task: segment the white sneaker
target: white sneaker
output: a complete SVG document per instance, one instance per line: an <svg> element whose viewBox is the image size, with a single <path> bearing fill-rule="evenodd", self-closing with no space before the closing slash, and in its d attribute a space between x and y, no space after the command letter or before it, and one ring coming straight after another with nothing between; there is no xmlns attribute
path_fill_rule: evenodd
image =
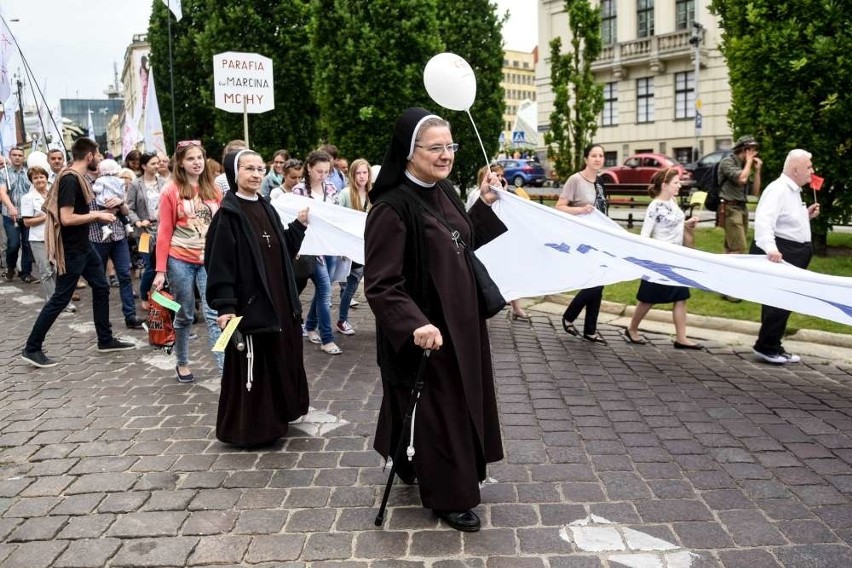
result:
<svg viewBox="0 0 852 568"><path fill-rule="evenodd" d="M801 357L797 355L788 353L782 349L780 355L786 358L788 363L797 363L801 361Z"/></svg>
<svg viewBox="0 0 852 568"><path fill-rule="evenodd" d="M76 313L77 309L77 308L73 303L69 303L67 307L64 310L65 312L70 313Z"/></svg>
<svg viewBox="0 0 852 568"><path fill-rule="evenodd" d="M753 349L753 353L759 358L763 360L768 363L782 365L792 361L782 354L769 354L763 353L757 350L758 349ZM797 361L799 360L797 357Z"/></svg>
<svg viewBox="0 0 852 568"><path fill-rule="evenodd" d="M347 335L352 335L355 333L355 329L346 321L342 322L337 322L336 327L336 331L342 334Z"/></svg>
<svg viewBox="0 0 852 568"><path fill-rule="evenodd" d="M360 304L361 303L355 300L353 298L350 302L350 308L357 308Z"/></svg>

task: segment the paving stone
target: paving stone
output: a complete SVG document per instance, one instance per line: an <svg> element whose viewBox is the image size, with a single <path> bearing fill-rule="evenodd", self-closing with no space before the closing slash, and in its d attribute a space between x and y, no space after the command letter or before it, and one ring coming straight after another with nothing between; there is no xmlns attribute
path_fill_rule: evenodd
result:
<svg viewBox="0 0 852 568"><path fill-rule="evenodd" d="M175 511L173 512L140 512L130 513L120 516L110 528L107 535L116 537L131 538L170 536L177 535L180 527L190 514L184 511ZM176 543L184 542L175 539Z"/></svg>
<svg viewBox="0 0 852 568"><path fill-rule="evenodd" d="M192 537L173 537L171 538L148 538L127 540L123 542L121 547L111 562L111 566L132 568L141 567L180 566L185 564L188 557L197 544L199 539Z"/></svg>
<svg viewBox="0 0 852 568"><path fill-rule="evenodd" d="M397 558L405 555L408 547L409 535L407 532L397 531L369 531L358 534L355 539L355 549L354 556L361 558L379 559L386 558Z"/></svg>
<svg viewBox="0 0 852 568"><path fill-rule="evenodd" d="M243 492L239 500L235 506L236 509L272 509L280 507L286 497L287 493L287 489L276 489L265 488L261 489L250 489ZM331 506L335 506L333 502Z"/></svg>
<svg viewBox="0 0 852 568"><path fill-rule="evenodd" d="M35 497L31 498L22 498L14 502L4 514L5 517L40 517L44 516L61 502L61 498L57 497Z"/></svg>
<svg viewBox="0 0 852 568"><path fill-rule="evenodd" d="M852 566L852 550L849 546L833 545L806 545L771 549L784 566L842 567Z"/></svg>
<svg viewBox="0 0 852 568"><path fill-rule="evenodd" d="M411 541L409 551L410 555L416 557L447 557L460 554L462 547L462 534L458 531L417 530L411 533Z"/></svg>
<svg viewBox="0 0 852 568"><path fill-rule="evenodd" d="M208 565L228 563L239 564L243 558L252 539L247 536L226 536L207 536L200 538L187 563L192 566L201 565Z"/></svg>
<svg viewBox="0 0 852 568"><path fill-rule="evenodd" d="M69 540L82 539L91 539L101 537L116 518L113 514L94 514L85 516L73 517L68 518L67 524L63 527L57 538Z"/></svg>
<svg viewBox="0 0 852 568"><path fill-rule="evenodd" d="M729 548L733 547L733 541L720 524L715 522L691 522L687 523L677 523L673 524L673 528L683 546L689 549L712 549Z"/></svg>
<svg viewBox="0 0 852 568"><path fill-rule="evenodd" d="M439 522L435 515L430 511L421 507L398 507L393 509L389 519L385 521L385 527L396 530L407 529L423 530L426 529L434 529L438 527Z"/></svg>
<svg viewBox="0 0 852 568"><path fill-rule="evenodd" d="M319 488L314 487L308 488L301 488L297 487L290 490L284 504L288 508L317 508L326 507L329 501L330 489L325 487Z"/></svg>
<svg viewBox="0 0 852 568"><path fill-rule="evenodd" d="M181 534L185 536L192 536L215 535L230 533L234 526L238 516L238 513L234 511L193 511L181 528Z"/></svg>
<svg viewBox="0 0 852 568"><path fill-rule="evenodd" d="M292 512L289 516L286 527L286 532L291 534L295 533L312 532L327 532L331 529L336 517L336 509L307 509Z"/></svg>
<svg viewBox="0 0 852 568"><path fill-rule="evenodd" d="M138 510L150 497L150 492L139 491L137 492L129 492L110 494L105 497L100 503L98 507L99 512L104 513L124 513Z"/></svg>
<svg viewBox="0 0 852 568"><path fill-rule="evenodd" d="M40 541L36 542L27 542L19 545L4 559L2 564L4 568L46 568L54 566L56 558L65 550L69 543L66 541Z"/></svg>
<svg viewBox="0 0 852 568"><path fill-rule="evenodd" d="M768 551L754 549L752 550L746 550L724 551L719 552L720 559L726 568L741 568L745 567L752 568L773 568L781 566Z"/></svg>
<svg viewBox="0 0 852 568"><path fill-rule="evenodd" d="M260 534L276 534L280 532L288 518L288 511L259 509L260 510L247 510L241 512L233 531L236 534L247 534L251 535Z"/></svg>
<svg viewBox="0 0 852 568"><path fill-rule="evenodd" d="M465 539L463 545L465 554L475 556L506 555L512 555L517 554L514 533L509 529L497 528L495 529L483 529L478 532L475 539Z"/></svg>
<svg viewBox="0 0 852 568"><path fill-rule="evenodd" d="M792 520L788 521L780 521L776 525L790 542L797 544L805 544L834 543L838 541L837 537L827 526L820 522L811 520Z"/></svg>
<svg viewBox="0 0 852 568"><path fill-rule="evenodd" d="M719 518L736 543L742 546L749 546L753 547L785 544L786 540L777 528L766 520L764 516L758 511L723 511L718 513Z"/></svg>
<svg viewBox="0 0 852 568"><path fill-rule="evenodd" d="M87 515L94 511L105 497L104 493L93 493L87 494L72 495L65 498L51 510L51 514L59 515L63 514L70 515Z"/></svg>
<svg viewBox="0 0 852 568"><path fill-rule="evenodd" d="M151 492L150 497L145 503L141 510L148 511L181 511L186 510L192 500L196 497L197 491L188 489L182 490L156 491Z"/></svg>
<svg viewBox="0 0 852 568"><path fill-rule="evenodd" d="M502 557L498 556L496 557L490 557L486 563L487 568L540 568L545 566L544 559L533 557Z"/></svg>
<svg viewBox="0 0 852 568"><path fill-rule="evenodd" d="M575 555L569 556L554 556L548 558L549 564L551 568L599 568L603 567L602 561L598 558L593 556Z"/></svg>
<svg viewBox="0 0 852 568"><path fill-rule="evenodd" d="M516 527L533 526L538 524L539 520L536 507L532 505L494 505L490 507L490 515L491 525L495 527Z"/></svg>
<svg viewBox="0 0 852 568"><path fill-rule="evenodd" d="M122 540L110 538L93 538L95 539L76 540L70 544L53 565L57 568L99 568L107 565L108 560L114 555L121 545Z"/></svg>
<svg viewBox="0 0 852 568"><path fill-rule="evenodd" d="M374 520L377 514L377 509L369 508L351 508L340 510L335 526L336 531L352 531L375 530ZM396 508L391 511L391 518L395 514Z"/></svg>
<svg viewBox="0 0 852 568"><path fill-rule="evenodd" d="M561 538L558 530L551 527L545 528L528 528L518 529L517 533L520 554L558 554L568 552L571 545Z"/></svg>
<svg viewBox="0 0 852 568"><path fill-rule="evenodd" d="M847 504L841 505L832 505L820 507L814 512L830 527L834 530L852 528L852 504Z"/></svg>
<svg viewBox="0 0 852 568"><path fill-rule="evenodd" d="M69 495L86 493L107 492L123 492L129 490L136 482L138 478L138 474L120 473L94 473L81 476L64 491Z"/></svg>
<svg viewBox="0 0 852 568"><path fill-rule="evenodd" d="M759 501L757 504L770 519L781 520L809 519L814 518L814 514L798 500L792 499L769 499Z"/></svg>
<svg viewBox="0 0 852 568"><path fill-rule="evenodd" d="M641 517L647 522L667 522L690 521L707 521L712 520L710 512L702 501L682 499L673 499L671 500L649 501L637 502L636 507Z"/></svg>
<svg viewBox="0 0 852 568"><path fill-rule="evenodd" d="M375 500L375 493L373 488L365 487L347 487L336 487L332 489L332 493L328 505L332 507L358 507L371 506Z"/></svg>
<svg viewBox="0 0 852 568"><path fill-rule="evenodd" d="M745 494L738 490L730 489L732 490L723 490L701 491L701 497L710 508L714 510L741 509L750 509L756 506Z"/></svg>
<svg viewBox="0 0 852 568"><path fill-rule="evenodd" d="M241 496L241 491L234 489L221 489L217 490L203 489L199 490L188 506L189 510L232 509Z"/></svg>
<svg viewBox="0 0 852 568"><path fill-rule="evenodd" d="M20 542L46 540L51 540L56 536L68 520L68 516L48 516L50 517L31 518L27 519L12 532L8 540L10 542Z"/></svg>
<svg viewBox="0 0 852 568"><path fill-rule="evenodd" d="M340 533L336 534L312 534L308 536L307 540L304 544L304 550L301 559L308 561L339 559L344 559L349 558L352 554L354 535L347 533Z"/></svg>

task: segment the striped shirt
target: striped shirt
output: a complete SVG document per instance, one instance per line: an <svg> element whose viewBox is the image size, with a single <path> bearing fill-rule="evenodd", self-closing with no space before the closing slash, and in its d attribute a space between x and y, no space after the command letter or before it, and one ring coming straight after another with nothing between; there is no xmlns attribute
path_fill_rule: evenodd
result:
<svg viewBox="0 0 852 568"><path fill-rule="evenodd" d="M221 203L221 197L214 200L203 200L196 194L199 188L195 187L196 197L192 199L180 199L177 185L171 182L163 188L160 202L158 232L158 245L156 249L156 272L166 272L169 257L193 264L203 264L206 235L210 224ZM169 246L158 246L167 242Z"/></svg>

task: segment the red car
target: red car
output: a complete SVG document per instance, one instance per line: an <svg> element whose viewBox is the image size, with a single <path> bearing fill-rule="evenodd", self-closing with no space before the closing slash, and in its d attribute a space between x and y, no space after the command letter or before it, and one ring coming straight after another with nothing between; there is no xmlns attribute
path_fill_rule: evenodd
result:
<svg viewBox="0 0 852 568"><path fill-rule="evenodd" d="M639 153L627 158L623 165L609 168L602 171L600 175L607 185L622 184L650 184L652 176L661 169L670 168L676 168L685 186L692 182L692 176L680 163L668 156L657 153Z"/></svg>

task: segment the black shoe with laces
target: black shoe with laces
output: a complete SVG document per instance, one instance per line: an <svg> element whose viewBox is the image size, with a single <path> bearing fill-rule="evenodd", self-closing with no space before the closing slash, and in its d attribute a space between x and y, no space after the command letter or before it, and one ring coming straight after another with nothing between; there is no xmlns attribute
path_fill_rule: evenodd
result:
<svg viewBox="0 0 852 568"><path fill-rule="evenodd" d="M131 350L137 348L133 343L125 342L119 340L113 337L109 342L105 343L99 343L97 348L99 352L107 352L118 351Z"/></svg>
<svg viewBox="0 0 852 568"><path fill-rule="evenodd" d="M143 320L142 320L135 316L125 319L126 326L128 329L132 329L136 330L139 329L143 329Z"/></svg>
<svg viewBox="0 0 852 568"><path fill-rule="evenodd" d="M42 350L28 352L25 347L21 353L22 359L27 362L36 367L43 368L55 367L58 363L53 360L48 358Z"/></svg>

